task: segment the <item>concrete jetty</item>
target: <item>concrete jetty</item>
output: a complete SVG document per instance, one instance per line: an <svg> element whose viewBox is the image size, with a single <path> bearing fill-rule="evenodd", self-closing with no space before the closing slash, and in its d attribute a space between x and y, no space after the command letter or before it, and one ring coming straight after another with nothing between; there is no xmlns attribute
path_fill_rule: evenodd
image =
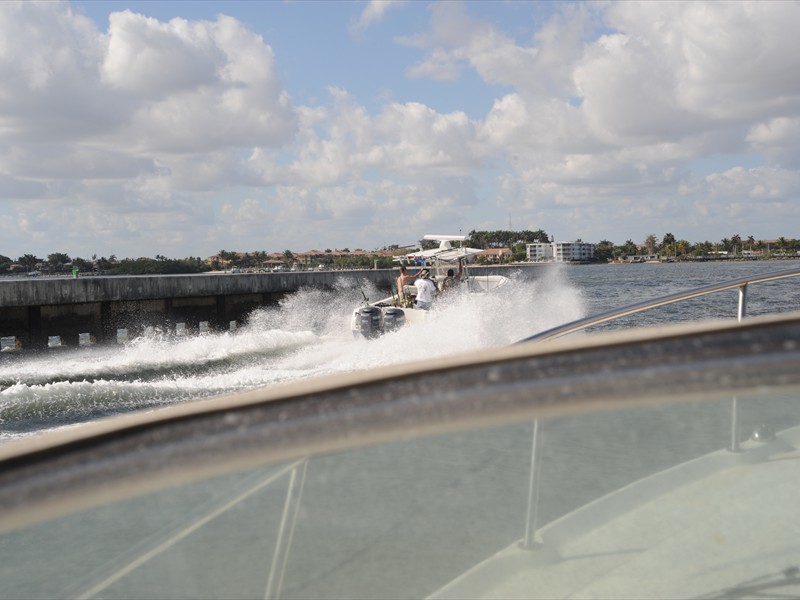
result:
<svg viewBox="0 0 800 600"><path fill-rule="evenodd" d="M261 273L219 273L195 275L103 277L99 276L73 278L51 277L0 280L0 336L8 348L9 344L24 348L41 348L54 345L76 346L83 343L114 342L137 335L150 326L175 331L222 330L243 323L251 311L258 307L274 305L286 294L305 288L330 288L342 277L372 282L376 286L389 288L397 273L390 269L381 270Z"/></svg>

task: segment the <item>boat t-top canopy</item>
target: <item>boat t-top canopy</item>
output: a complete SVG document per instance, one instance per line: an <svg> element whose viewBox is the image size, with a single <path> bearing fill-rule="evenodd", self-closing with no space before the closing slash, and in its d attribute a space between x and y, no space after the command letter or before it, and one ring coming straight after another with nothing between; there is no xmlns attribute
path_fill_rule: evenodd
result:
<svg viewBox="0 0 800 600"><path fill-rule="evenodd" d="M451 263L455 263L458 259L463 259L483 253L485 250L466 247L452 247L451 241L466 241L469 236L459 235L439 235L427 234L422 239L439 241L439 247L435 249L425 250L420 250L407 254L404 259L413 262L423 261L427 262L432 260Z"/></svg>

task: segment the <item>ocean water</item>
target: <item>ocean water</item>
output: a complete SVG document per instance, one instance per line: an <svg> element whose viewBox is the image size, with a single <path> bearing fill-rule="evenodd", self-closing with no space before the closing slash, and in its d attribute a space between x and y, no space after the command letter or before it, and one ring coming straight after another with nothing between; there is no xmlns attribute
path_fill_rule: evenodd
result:
<svg viewBox="0 0 800 600"><path fill-rule="evenodd" d="M235 331L215 332L188 337L157 331L120 345L52 349L40 353L4 352L0 356L0 441L35 435L60 427L68 427L110 416L301 379L510 344L530 335L591 314L707 284L800 266L800 261L763 262L562 266L524 269L512 275L512 282L492 294L461 297L442 307L424 328L407 328L374 340L354 339L349 328L350 313L361 302L362 290L368 297L379 298L381 293L352 278L343 277L333 291L302 290L286 298L277 308L254 311L247 325ZM737 295L732 291L631 317L600 327L605 329L700 319L736 317ZM800 280L788 280L751 287L748 302L748 314L793 310L800 306Z"/></svg>

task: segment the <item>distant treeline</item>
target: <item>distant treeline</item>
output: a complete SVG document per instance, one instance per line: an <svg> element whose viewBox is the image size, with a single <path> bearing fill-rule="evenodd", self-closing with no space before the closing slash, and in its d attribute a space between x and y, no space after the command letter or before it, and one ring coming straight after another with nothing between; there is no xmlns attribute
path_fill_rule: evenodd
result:
<svg viewBox="0 0 800 600"><path fill-rule="evenodd" d="M118 259L113 255L107 258L93 255L91 259L73 258L64 253L53 253L42 259L28 253L14 260L0 254L0 273L44 271L50 273L67 273L73 269L83 273L98 273L118 275L179 274L203 272L229 267L258 268L267 259L267 253L262 251L247 253L227 252L221 250L218 255L207 260L197 257L172 259L162 256ZM655 234L648 234L643 242L638 244L629 239L619 246L605 239L595 244L595 259L599 261L618 259L643 254L660 254L674 257L678 259L723 254L733 255L794 256L800 253L800 240L782 237L772 240L759 240L751 236L743 237L735 234L718 242L705 241L692 243L668 233L659 240ZM526 243L554 241L544 230L518 230L470 231L465 242L467 246L482 249L507 248L512 252L502 260L518 262L526 260ZM392 267L391 255L408 251L395 246L369 253L325 252L329 257L319 261L332 268L370 268L376 264L380 268ZM291 251L287 250L281 255L287 266L300 261ZM419 242L423 248L436 248L436 242L425 240Z"/></svg>
<svg viewBox="0 0 800 600"><path fill-rule="evenodd" d="M691 243L684 239L679 239L671 233L666 233L659 241L655 234L648 234L643 242L638 244L629 239L623 245L616 245L611 241L603 240L595 244L595 259L612 260L644 254L658 254L678 259L704 257L723 254L731 256L781 256L794 255L800 251L800 240L781 237L774 240L760 240L751 235L744 238L738 233L717 242L706 241Z"/></svg>
<svg viewBox="0 0 800 600"><path fill-rule="evenodd" d="M192 257L183 259L170 259L163 257L159 259L142 258L132 259L124 259L112 266L108 271L113 274L126 275L174 274L185 274L206 272L211 270L211 267L198 257L196 258Z"/></svg>
<svg viewBox="0 0 800 600"><path fill-rule="evenodd" d="M552 241L544 230L539 229L535 231L524 230L522 231L500 230L492 231L471 231L468 235L468 246L482 249L497 248L506 248L513 249L517 245L539 242L547 242Z"/></svg>
<svg viewBox="0 0 800 600"><path fill-rule="evenodd" d="M82 273L98 272L111 275L185 274L209 271L212 267L199 257L190 257L182 259L171 259L158 255L154 258L143 257L134 259L127 258L119 261L113 254L110 258L92 256L92 260L86 260L78 257L70 258L66 253L52 253L44 260L32 255L25 255L14 261L8 257L0 255L0 272L10 272L13 265L19 265L23 269L16 269L29 273L33 273L42 270L48 273L67 273L74 269Z"/></svg>

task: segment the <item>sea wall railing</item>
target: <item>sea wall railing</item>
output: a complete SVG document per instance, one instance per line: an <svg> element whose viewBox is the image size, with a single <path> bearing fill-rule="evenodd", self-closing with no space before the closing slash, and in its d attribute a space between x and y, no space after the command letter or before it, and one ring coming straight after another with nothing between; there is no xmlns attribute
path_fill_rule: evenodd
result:
<svg viewBox="0 0 800 600"><path fill-rule="evenodd" d="M525 338L516 343L539 342L551 340L584 330L590 327L664 306L734 289L738 289L738 302L737 319L740 323L746 317L748 286L800 276L800 269L796 268L773 272L773 273L740 278L679 292L648 300L573 321ZM541 470L540 459L543 432L537 419L533 425L533 436L527 512L523 542L524 548L534 548L537 523L539 478ZM740 452L739 431L739 415L738 396L733 396L731 408L730 452Z"/></svg>

